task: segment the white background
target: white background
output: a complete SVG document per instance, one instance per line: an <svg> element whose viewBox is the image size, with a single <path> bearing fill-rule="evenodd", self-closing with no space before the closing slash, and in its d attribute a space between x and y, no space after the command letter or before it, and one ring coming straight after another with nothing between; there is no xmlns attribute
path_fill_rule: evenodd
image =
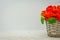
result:
<svg viewBox="0 0 60 40"><path fill-rule="evenodd" d="M43 25L41 24L40 19L40 15L41 11L45 9L48 5L59 5L60 4L60 0L0 0L0 32L3 31L19 31L24 30L22 31L27 30L29 31L32 30L30 31L35 30L45 30L46 26L45 28L45 24Z"/></svg>

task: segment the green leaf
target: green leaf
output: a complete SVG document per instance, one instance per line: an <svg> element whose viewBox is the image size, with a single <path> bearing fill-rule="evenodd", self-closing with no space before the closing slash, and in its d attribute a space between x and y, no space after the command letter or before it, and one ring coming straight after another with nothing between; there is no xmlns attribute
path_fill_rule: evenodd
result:
<svg viewBox="0 0 60 40"><path fill-rule="evenodd" d="M44 18L45 17L41 16L41 23L44 24Z"/></svg>
<svg viewBox="0 0 60 40"><path fill-rule="evenodd" d="M49 24L52 24L56 22L55 18L51 17L53 18L49 18L48 20Z"/></svg>

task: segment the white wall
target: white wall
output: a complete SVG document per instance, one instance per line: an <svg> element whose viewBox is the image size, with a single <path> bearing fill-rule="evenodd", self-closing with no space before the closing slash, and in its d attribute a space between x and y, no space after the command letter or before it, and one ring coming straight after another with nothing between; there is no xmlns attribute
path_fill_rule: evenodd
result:
<svg viewBox="0 0 60 40"><path fill-rule="evenodd" d="M45 27L45 23L43 26L40 22L40 11L46 8L46 6L51 5L56 5L60 4L60 0L0 0L0 31L10 31L23 30L38 30L43 29L41 30L45 29L44 25Z"/></svg>

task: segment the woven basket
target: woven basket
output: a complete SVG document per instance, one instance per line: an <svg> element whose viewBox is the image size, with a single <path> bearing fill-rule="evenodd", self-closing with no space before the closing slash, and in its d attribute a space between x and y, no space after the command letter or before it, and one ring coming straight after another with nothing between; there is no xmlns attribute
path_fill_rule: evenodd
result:
<svg viewBox="0 0 60 40"><path fill-rule="evenodd" d="M48 36L53 37L60 37L60 21L55 21L57 22L53 24L48 24L50 23L46 22L47 29L47 32Z"/></svg>

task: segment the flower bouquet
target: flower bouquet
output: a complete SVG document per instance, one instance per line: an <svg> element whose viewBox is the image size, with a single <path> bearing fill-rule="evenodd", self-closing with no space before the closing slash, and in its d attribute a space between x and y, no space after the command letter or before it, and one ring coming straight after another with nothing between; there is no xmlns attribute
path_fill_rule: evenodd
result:
<svg viewBox="0 0 60 40"><path fill-rule="evenodd" d="M47 32L48 36L55 37L60 37L60 5L54 6L51 5L49 6L44 10L41 12L41 22L43 25L45 20L46 23L47 28L46 26L47 29Z"/></svg>

